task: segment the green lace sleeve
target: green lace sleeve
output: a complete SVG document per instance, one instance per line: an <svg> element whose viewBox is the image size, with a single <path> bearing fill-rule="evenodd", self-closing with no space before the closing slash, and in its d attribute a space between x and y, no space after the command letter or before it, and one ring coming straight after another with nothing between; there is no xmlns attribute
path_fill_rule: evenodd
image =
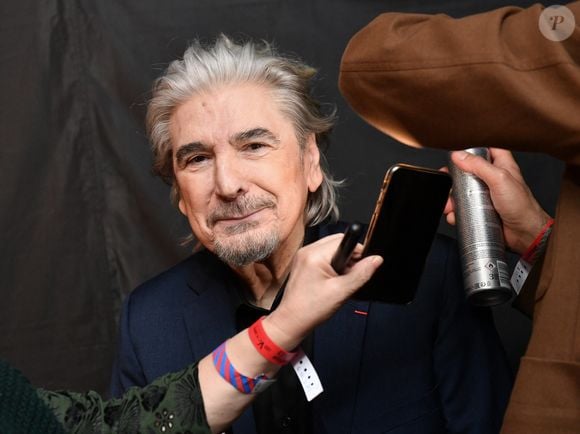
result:
<svg viewBox="0 0 580 434"><path fill-rule="evenodd" d="M180 433L205 434L211 433L207 422L198 380L197 364L179 372L165 375L144 388L131 388L121 398L105 401L95 392L82 393L64 392L53 392L40 389L37 393L52 410L67 432L76 433L163 433L173 434Z"/></svg>

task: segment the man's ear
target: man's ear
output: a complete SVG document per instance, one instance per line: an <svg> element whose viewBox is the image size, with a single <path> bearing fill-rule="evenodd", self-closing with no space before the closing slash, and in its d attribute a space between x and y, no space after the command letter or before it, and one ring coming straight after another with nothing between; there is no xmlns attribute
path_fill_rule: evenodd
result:
<svg viewBox="0 0 580 434"><path fill-rule="evenodd" d="M183 215L187 216L186 214L186 210L185 205L181 197L180 190L175 179L173 179L171 187L170 196L170 200L173 206L177 206L179 210Z"/></svg>
<svg viewBox="0 0 580 434"><path fill-rule="evenodd" d="M183 200L180 198L178 201L178 207L181 213L185 216L187 216L185 206Z"/></svg>
<svg viewBox="0 0 580 434"><path fill-rule="evenodd" d="M316 142L315 134L311 133L308 137L306 142L304 154L304 166L308 188L311 193L316 191L321 185L323 178L322 169L320 165L320 151Z"/></svg>
<svg viewBox="0 0 580 434"><path fill-rule="evenodd" d="M177 201L177 205L179 210L183 215L187 217L185 204L180 194L180 192L177 186L175 185L171 188L173 189L172 194L174 195L173 198L172 197L174 205Z"/></svg>

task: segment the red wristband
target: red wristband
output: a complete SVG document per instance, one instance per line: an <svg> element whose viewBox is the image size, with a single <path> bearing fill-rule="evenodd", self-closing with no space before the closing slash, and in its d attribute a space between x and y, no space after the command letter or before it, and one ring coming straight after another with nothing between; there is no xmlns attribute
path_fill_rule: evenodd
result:
<svg viewBox="0 0 580 434"><path fill-rule="evenodd" d="M267 335L262 324L263 316L248 328L249 338L256 349L264 358L272 363L282 366L290 362L297 353L286 351L274 343Z"/></svg>
<svg viewBox="0 0 580 434"><path fill-rule="evenodd" d="M551 231L551 227L554 223L554 218L549 218L547 222L541 230L535 239L522 255L522 259L531 264L534 264L537 254L542 250L547 240L547 238Z"/></svg>

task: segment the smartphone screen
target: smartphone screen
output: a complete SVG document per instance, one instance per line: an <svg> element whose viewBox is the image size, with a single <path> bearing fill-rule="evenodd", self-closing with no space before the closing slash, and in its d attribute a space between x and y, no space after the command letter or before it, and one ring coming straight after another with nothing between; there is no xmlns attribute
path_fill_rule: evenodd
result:
<svg viewBox="0 0 580 434"><path fill-rule="evenodd" d="M432 242L437 231L452 183L451 177L446 173L431 169L403 164L396 164L387 171L364 242L363 256L377 254L383 256L384 262L369 281L353 295L355 299L401 304L406 304L413 301Z"/></svg>

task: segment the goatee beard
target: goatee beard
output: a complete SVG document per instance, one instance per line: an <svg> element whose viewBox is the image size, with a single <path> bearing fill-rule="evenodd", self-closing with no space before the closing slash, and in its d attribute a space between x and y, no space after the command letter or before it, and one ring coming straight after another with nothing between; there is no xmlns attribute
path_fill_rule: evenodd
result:
<svg viewBox="0 0 580 434"><path fill-rule="evenodd" d="M253 234L253 233L233 235L232 238L225 240L215 240L214 245L214 253L223 261L233 267L240 267L248 265L255 262L259 262L267 258L278 248L280 241L277 231L271 231L270 233L264 234Z"/></svg>
<svg viewBox="0 0 580 434"><path fill-rule="evenodd" d="M221 260L234 267L240 267L264 260L272 254L278 247L280 243L279 235L276 226L268 231L256 229L260 223L256 221L249 221L229 225L223 229L224 236L214 239L214 252ZM268 208L275 209L276 205L274 198L266 197L254 197L242 196L231 202L221 202L207 218L208 227L213 228L219 220L242 217L257 211Z"/></svg>

